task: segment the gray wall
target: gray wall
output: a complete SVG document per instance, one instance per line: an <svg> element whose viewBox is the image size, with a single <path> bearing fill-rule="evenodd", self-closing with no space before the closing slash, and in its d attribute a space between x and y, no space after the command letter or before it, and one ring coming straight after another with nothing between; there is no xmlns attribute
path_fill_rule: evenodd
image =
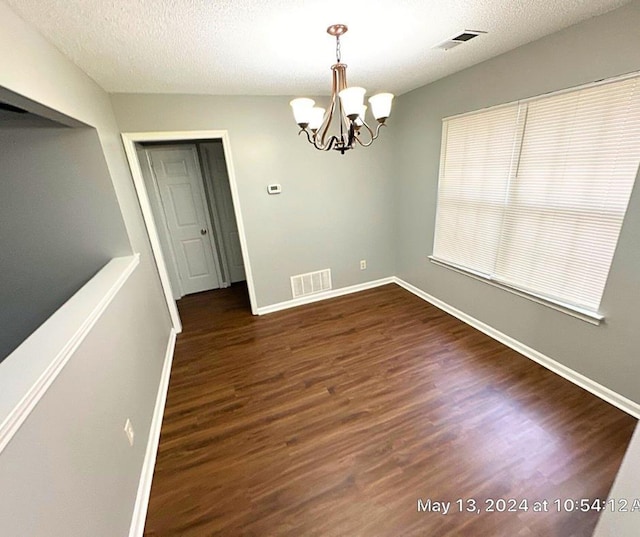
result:
<svg viewBox="0 0 640 537"><path fill-rule="evenodd" d="M621 234L601 308L606 316L606 323L597 327L447 269L428 262L427 255L432 253L441 135L441 121L444 117L565 88L640 69L640 2L636 1L620 9L582 23L399 97L396 119L398 127L393 134L397 192L395 216L396 220L397 275L434 296L634 401L640 403L640 332L637 325L640 314L640 181L636 185Z"/></svg>
<svg viewBox="0 0 640 537"><path fill-rule="evenodd" d="M395 184L390 140L400 132L393 117L379 139L368 149L358 148L344 155L334 152L327 154L314 150L298 132L286 97L228 97L193 95L158 95L114 94L112 100L119 127L124 132L202 130L228 130L254 280L258 306L265 306L292 299L289 276L331 267L334 289L393 275L395 270L393 243L393 200ZM271 183L282 183L283 194L273 196L267 195L266 186ZM359 259L367 259L368 267L364 272L359 269Z"/></svg>
<svg viewBox="0 0 640 537"><path fill-rule="evenodd" d="M170 328L170 322L128 167L108 96L94 82L0 1L0 50L10 52L0 55L0 86L96 128L132 248L141 254L140 264L100 321L0 456L0 507L1 533L19 537L48 537L52 535L109 537L125 535L131 518ZM130 449L122 429L127 417L131 417L136 433L136 445Z"/></svg>
<svg viewBox="0 0 640 537"><path fill-rule="evenodd" d="M49 128L3 128L5 124L0 121L0 244L2 251L0 258L0 305L0 362L113 257L130 254L131 250L97 134L91 129Z"/></svg>
<svg viewBox="0 0 640 537"><path fill-rule="evenodd" d="M125 285L44 396L16 435L0 455L0 535L10 537L123 537L128 535L147 440L151 406L155 401L158 384L158 367L167 343L156 335L158 327L166 326L163 309L147 309L138 289L145 287L145 279L137 272ZM127 416L131 419L135 432L135 446L129 447L123 429Z"/></svg>

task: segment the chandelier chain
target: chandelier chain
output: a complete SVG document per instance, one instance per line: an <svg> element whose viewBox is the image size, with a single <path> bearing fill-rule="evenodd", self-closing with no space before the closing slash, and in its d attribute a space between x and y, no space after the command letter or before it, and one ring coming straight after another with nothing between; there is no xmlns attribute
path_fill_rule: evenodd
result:
<svg viewBox="0 0 640 537"><path fill-rule="evenodd" d="M340 37L338 34L336 37L336 57L337 63L340 63L341 61L341 52Z"/></svg>

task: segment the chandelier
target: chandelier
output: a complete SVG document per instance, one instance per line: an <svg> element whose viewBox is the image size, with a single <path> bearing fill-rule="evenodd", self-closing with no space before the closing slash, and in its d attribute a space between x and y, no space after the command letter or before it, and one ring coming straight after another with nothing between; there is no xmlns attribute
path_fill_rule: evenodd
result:
<svg viewBox="0 0 640 537"><path fill-rule="evenodd" d="M336 24L327 28L327 33L336 38L336 57L337 63L331 66L332 74L332 91L330 104L327 110L315 106L315 101L308 98L297 98L290 102L296 123L301 127L298 134L305 133L309 142L317 149L325 151L333 149L343 154L348 150L354 148L357 143L364 147L370 146L377 137L381 128L390 114L393 94L389 93L380 93L368 98L372 113L377 122L375 130L368 125L365 119L367 107L364 103L366 90L361 87L348 87L346 77L346 64L341 63L340 37L349 30L345 24ZM332 122L334 134L330 133Z"/></svg>

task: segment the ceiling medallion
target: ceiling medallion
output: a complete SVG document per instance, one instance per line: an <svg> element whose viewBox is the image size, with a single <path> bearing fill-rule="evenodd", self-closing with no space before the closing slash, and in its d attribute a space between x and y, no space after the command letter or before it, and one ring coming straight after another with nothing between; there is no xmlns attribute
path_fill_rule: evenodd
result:
<svg viewBox="0 0 640 537"><path fill-rule="evenodd" d="M363 87L348 87L346 77L346 64L341 63L340 37L349 30L345 24L336 24L327 28L327 33L336 38L336 64L332 65L332 91L330 104L327 110L315 106L315 101L307 98L297 98L290 102L296 123L301 127L298 134L305 133L309 142L317 149L325 151L331 149L337 150L342 154L355 147L356 143L364 147L370 146L377 137L381 128L390 114L393 94L389 93L379 93L369 98L372 113L377 122L375 131L366 123L365 116L367 106L363 104L366 91ZM335 134L329 132L333 123Z"/></svg>

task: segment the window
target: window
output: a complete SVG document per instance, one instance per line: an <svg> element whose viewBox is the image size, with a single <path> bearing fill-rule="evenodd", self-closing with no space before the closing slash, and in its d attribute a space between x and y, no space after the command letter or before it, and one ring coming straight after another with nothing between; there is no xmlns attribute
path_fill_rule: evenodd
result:
<svg viewBox="0 0 640 537"><path fill-rule="evenodd" d="M640 77L634 76L450 118L444 120L433 259L535 297L596 317L640 160Z"/></svg>

